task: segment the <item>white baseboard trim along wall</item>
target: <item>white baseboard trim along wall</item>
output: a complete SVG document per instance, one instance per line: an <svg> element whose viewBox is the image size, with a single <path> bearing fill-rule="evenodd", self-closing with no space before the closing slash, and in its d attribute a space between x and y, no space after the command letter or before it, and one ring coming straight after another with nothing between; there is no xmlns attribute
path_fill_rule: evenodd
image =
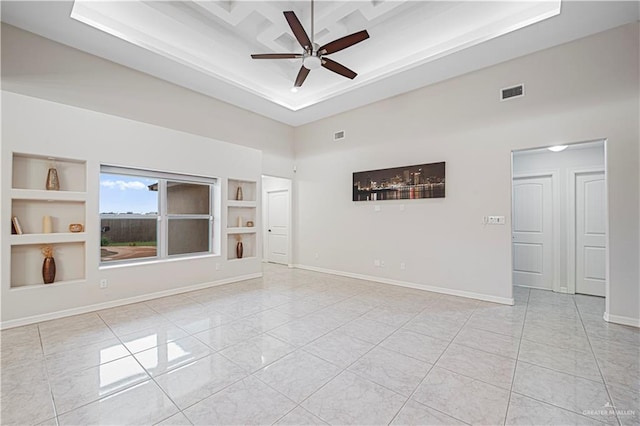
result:
<svg viewBox="0 0 640 426"><path fill-rule="evenodd" d="M629 317L615 315L611 315L606 311L603 316L603 319L608 322L612 323L640 328L640 319L637 319Z"/></svg>
<svg viewBox="0 0 640 426"><path fill-rule="evenodd" d="M458 290L439 287L415 283L396 280L341 271L321 268L311 266L296 264L295 267L301 269L341 276L352 278L393 285L427 291L444 294L491 302L501 304L510 305L514 305L514 299L498 297L476 293Z"/></svg>
<svg viewBox="0 0 640 426"><path fill-rule="evenodd" d="M0 323L0 330L6 329L67 317L101 310L150 300L198 290L262 277L262 273L255 273L246 275L238 276L215 281L196 284L154 293L146 294L133 297L85 306L38 315L6 321Z"/></svg>

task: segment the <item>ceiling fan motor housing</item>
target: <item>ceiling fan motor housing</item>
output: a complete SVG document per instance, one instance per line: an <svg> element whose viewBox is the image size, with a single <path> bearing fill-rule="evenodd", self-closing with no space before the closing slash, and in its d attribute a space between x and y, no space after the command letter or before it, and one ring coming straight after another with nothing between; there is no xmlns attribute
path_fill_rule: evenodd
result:
<svg viewBox="0 0 640 426"><path fill-rule="evenodd" d="M322 64L321 59L319 56L305 56L303 60L303 66L308 69L311 70L315 69L320 68Z"/></svg>
<svg viewBox="0 0 640 426"><path fill-rule="evenodd" d="M250 56L255 59L295 59L302 58L302 65L294 83L294 87L300 87L303 83L311 70L323 67L335 73L347 78L354 79L358 74L337 62L330 59L325 56L342 50L369 38L368 32L363 30L335 40L327 44L320 46L314 42L309 37L296 15L294 11L285 11L283 13L296 39L305 51L301 54L289 53L255 54ZM312 13L311 34L314 35L313 24L313 0L312 1Z"/></svg>

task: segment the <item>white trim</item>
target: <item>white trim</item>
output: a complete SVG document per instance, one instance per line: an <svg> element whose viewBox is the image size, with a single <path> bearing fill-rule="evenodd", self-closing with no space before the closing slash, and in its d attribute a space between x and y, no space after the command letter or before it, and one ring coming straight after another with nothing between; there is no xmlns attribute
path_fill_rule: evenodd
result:
<svg viewBox="0 0 640 426"><path fill-rule="evenodd" d="M518 174L512 174L512 201L511 199L512 206L511 210L512 214L511 220L512 252L513 250L513 211L514 207L513 202L513 184L516 179L521 179L541 177L551 177L552 217L552 257L553 261L552 276L552 291L566 293L560 289L566 286L562 285L560 276L561 254L561 240L560 236L561 224L561 198L559 177L560 171L556 169L549 171L544 171L526 172ZM513 276L513 263L512 265L512 278ZM512 263L513 261L513 253L512 255Z"/></svg>
<svg viewBox="0 0 640 426"><path fill-rule="evenodd" d="M233 277L211 282L201 283L183 287L137 296L75 308L44 314L0 322L0 330L37 323L50 320L116 307L129 304L142 302L154 299L193 291L206 288L263 277L262 272Z"/></svg>
<svg viewBox="0 0 640 426"><path fill-rule="evenodd" d="M305 265L295 264L294 267L300 269L323 273L358 279L398 286L444 294L497 303L508 305L514 305L514 299L494 296L477 293L439 287L415 283L359 274L342 271L328 269Z"/></svg>
<svg viewBox="0 0 640 426"><path fill-rule="evenodd" d="M269 230L268 228L269 222L268 224L269 207L269 198L270 194L282 193L286 193L287 201L287 225L288 229L287 240L287 257L285 265L291 264L292 250L292 234L291 230L292 226L292 206L291 191L288 187L284 189L265 190L264 211L263 215L264 219L263 233L265 236L263 243L264 251L263 256L269 263L269 241L268 234ZM276 264L280 262L272 262Z"/></svg>
<svg viewBox="0 0 640 426"><path fill-rule="evenodd" d="M611 281L610 276L610 216L609 188L608 167L608 139L602 139L604 156L603 161L604 166L605 188L605 212L606 216L605 221L605 229L606 233L605 238L606 247L605 252L605 313L609 312L611 308L610 305L611 298L610 297L610 285Z"/></svg>
<svg viewBox="0 0 640 426"><path fill-rule="evenodd" d="M262 175L261 183L262 183L262 219L262 229L263 233L262 248L262 261L268 264L268 212L269 208L268 205L269 193L286 191L288 204L287 208L288 222L288 235L287 244L288 246L287 261L283 264L289 267L293 267L293 220L293 179L286 177L267 175ZM264 179L275 178L286 182L285 186L268 190L264 189Z"/></svg>
<svg viewBox="0 0 640 426"><path fill-rule="evenodd" d="M603 319L608 322L618 324L640 328L640 319L622 316L615 315L611 315L606 311L603 316Z"/></svg>
<svg viewBox="0 0 640 426"><path fill-rule="evenodd" d="M605 271L609 270L608 239L608 193L606 173L605 168L598 166L593 167L575 168L568 169L568 193L566 198L567 206L567 265L567 288L569 294L575 294L576 290L576 246L577 240L576 229L576 182L578 175L589 174L602 173L605 181L605 236L606 240L605 255ZM605 274L605 297L607 297L608 277L608 273Z"/></svg>

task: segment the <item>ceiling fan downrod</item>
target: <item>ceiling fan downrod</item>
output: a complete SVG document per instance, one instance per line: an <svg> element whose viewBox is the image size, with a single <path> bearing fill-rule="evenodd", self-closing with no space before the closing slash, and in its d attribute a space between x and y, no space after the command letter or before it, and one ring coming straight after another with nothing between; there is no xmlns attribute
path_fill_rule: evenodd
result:
<svg viewBox="0 0 640 426"><path fill-rule="evenodd" d="M316 45L314 41L315 35L314 23L315 17L315 7L314 0L311 0L311 38L309 38L300 21L292 10L283 12L285 17L294 36L303 49L303 54L291 53L278 53L256 54L250 55L254 59L302 59L302 64L294 83L294 87L300 87L303 83L311 70L316 68L323 67L333 72L349 79L354 79L358 74L343 65L324 56L343 50L369 38L368 32L364 30L342 37L322 46Z"/></svg>

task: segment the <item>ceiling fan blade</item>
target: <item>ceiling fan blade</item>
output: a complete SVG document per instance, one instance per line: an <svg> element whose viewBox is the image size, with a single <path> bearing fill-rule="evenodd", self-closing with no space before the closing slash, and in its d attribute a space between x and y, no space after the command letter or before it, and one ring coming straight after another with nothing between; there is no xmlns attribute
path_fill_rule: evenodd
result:
<svg viewBox="0 0 640 426"><path fill-rule="evenodd" d="M323 67L343 76L350 79L354 79L357 75L357 73L338 63L328 58L322 57L322 65Z"/></svg>
<svg viewBox="0 0 640 426"><path fill-rule="evenodd" d="M303 66L302 66L296 78L295 82L294 87L301 87L303 83L307 77L310 71L310 70Z"/></svg>
<svg viewBox="0 0 640 426"><path fill-rule="evenodd" d="M271 53L269 54L253 54L251 55L252 59L292 59L301 58L304 56L300 54L286 53Z"/></svg>
<svg viewBox="0 0 640 426"><path fill-rule="evenodd" d="M292 10L283 12L288 23L294 35L302 47L307 51L311 50L311 41L308 36L302 25L296 15Z"/></svg>
<svg viewBox="0 0 640 426"><path fill-rule="evenodd" d="M323 55L326 55L337 52L344 49L356 44L369 38L369 33L365 30L343 37L329 43L319 48L318 52Z"/></svg>

